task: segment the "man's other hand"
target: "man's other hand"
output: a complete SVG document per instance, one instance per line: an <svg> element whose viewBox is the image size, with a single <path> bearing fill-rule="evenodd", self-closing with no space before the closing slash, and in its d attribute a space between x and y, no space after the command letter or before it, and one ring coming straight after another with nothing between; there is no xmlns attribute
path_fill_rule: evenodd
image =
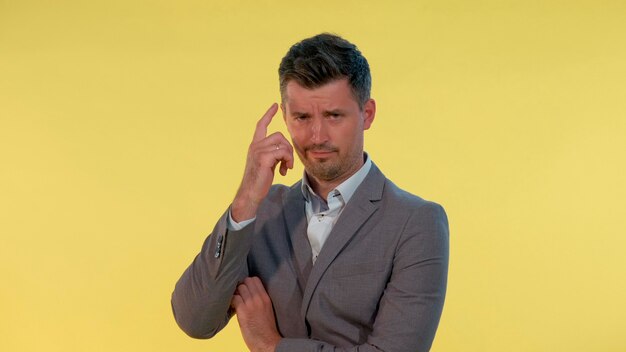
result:
<svg viewBox="0 0 626 352"><path fill-rule="evenodd" d="M244 175L231 209L231 217L237 222L253 218L260 202L265 198L268 193L273 181L275 168L280 163L279 171L284 177L288 169L292 169L294 165L293 148L289 142L281 132L275 132L267 137L267 129L278 109L278 105L274 103L257 123L253 138L248 151Z"/></svg>
<svg viewBox="0 0 626 352"><path fill-rule="evenodd" d="M264 287L261 281L258 277L248 277L238 286L235 293L232 298L231 305L235 310L243 338L247 346L251 352L273 352L281 338L277 330L274 313L271 300Z"/></svg>

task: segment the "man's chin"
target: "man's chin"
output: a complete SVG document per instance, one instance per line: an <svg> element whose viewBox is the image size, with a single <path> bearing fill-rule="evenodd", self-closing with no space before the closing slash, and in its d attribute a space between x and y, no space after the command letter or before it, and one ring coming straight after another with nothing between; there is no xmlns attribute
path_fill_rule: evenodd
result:
<svg viewBox="0 0 626 352"><path fill-rule="evenodd" d="M322 170L333 167L333 163L330 157L326 158L309 158L305 166L308 166L309 169L313 169Z"/></svg>
<svg viewBox="0 0 626 352"><path fill-rule="evenodd" d="M336 178L339 174L339 168L335 165L331 164L330 161L318 161L313 163L309 162L305 167L306 172L311 176L315 177L317 179L327 181L331 181Z"/></svg>

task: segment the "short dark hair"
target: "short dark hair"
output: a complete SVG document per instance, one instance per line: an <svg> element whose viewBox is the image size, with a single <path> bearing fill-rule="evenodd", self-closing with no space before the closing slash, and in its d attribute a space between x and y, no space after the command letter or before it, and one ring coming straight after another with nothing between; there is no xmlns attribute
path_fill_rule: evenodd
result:
<svg viewBox="0 0 626 352"><path fill-rule="evenodd" d="M352 92L361 109L370 98L371 82L371 76L368 62L355 45L337 35L327 33L323 33L303 40L293 45L282 59L278 70L281 96L284 102L286 86L292 79L302 86L308 89L316 88L335 80L346 78L351 86Z"/></svg>

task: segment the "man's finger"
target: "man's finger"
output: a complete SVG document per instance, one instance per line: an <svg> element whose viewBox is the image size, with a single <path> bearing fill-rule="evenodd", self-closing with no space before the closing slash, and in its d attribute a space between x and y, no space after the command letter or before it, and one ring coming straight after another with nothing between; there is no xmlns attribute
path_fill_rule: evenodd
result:
<svg viewBox="0 0 626 352"><path fill-rule="evenodd" d="M267 133L267 129L273 117L276 113L278 109L278 105L274 102L271 106L263 116L257 123L255 131L253 138L253 142L259 141L266 137Z"/></svg>
<svg viewBox="0 0 626 352"><path fill-rule="evenodd" d="M257 293L261 293L266 294L266 292L265 287L264 287L262 282L259 277L254 276L256 277L251 277L250 283L248 283L248 286L254 286Z"/></svg>
<svg viewBox="0 0 626 352"><path fill-rule="evenodd" d="M247 285L250 287L251 286L255 286L255 289L257 297L261 299L261 301L265 304L270 304L271 306L271 299L264 286L261 280L257 277L253 277L253 282Z"/></svg>
<svg viewBox="0 0 626 352"><path fill-rule="evenodd" d="M242 297L236 294L232 296L231 303L231 307L233 307L236 311L238 307L244 303Z"/></svg>
<svg viewBox="0 0 626 352"><path fill-rule="evenodd" d="M292 152L293 152L293 148L291 144L287 138L280 132L275 132L273 133L257 143L259 148L263 147L273 145L271 146L275 146L278 144L285 147Z"/></svg>
<svg viewBox="0 0 626 352"><path fill-rule="evenodd" d="M289 142L287 139L281 132L277 131L269 135L262 139L263 140L257 143L260 145L267 145L281 143L289 144Z"/></svg>
<svg viewBox="0 0 626 352"><path fill-rule="evenodd" d="M270 145L265 147L261 150L257 150L257 156L259 161L262 166L272 167L272 171L281 162L281 170L284 164L285 170L293 167L293 153L289 147L283 144L278 145Z"/></svg>
<svg viewBox="0 0 626 352"><path fill-rule="evenodd" d="M258 286L261 280L256 277L249 277L244 280L244 283L252 299L260 294Z"/></svg>
<svg viewBox="0 0 626 352"><path fill-rule="evenodd" d="M244 302L245 302L251 299L252 296L246 284L245 283L241 283L237 288L237 292L243 301Z"/></svg>
<svg viewBox="0 0 626 352"><path fill-rule="evenodd" d="M267 293L261 281L258 277L252 277L246 281L246 285L250 292L252 296L263 299L263 298L267 296Z"/></svg>

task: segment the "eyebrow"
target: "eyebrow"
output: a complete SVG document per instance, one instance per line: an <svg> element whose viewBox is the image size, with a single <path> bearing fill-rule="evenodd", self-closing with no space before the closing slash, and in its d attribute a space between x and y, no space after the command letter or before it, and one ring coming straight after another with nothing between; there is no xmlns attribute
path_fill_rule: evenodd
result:
<svg viewBox="0 0 626 352"><path fill-rule="evenodd" d="M327 110L323 112L324 117L325 116L334 115L344 115L345 113L344 111L338 108L337 109Z"/></svg>
<svg viewBox="0 0 626 352"><path fill-rule="evenodd" d="M305 117L310 117L310 114L308 113L293 111L295 112L291 112L291 116L296 117L304 118Z"/></svg>
<svg viewBox="0 0 626 352"><path fill-rule="evenodd" d="M322 113L323 116L338 115L345 115L345 111L341 109L337 108L338 109L326 110ZM308 117L312 116L308 113L304 112L293 111L292 113L291 111L291 116L296 117Z"/></svg>

